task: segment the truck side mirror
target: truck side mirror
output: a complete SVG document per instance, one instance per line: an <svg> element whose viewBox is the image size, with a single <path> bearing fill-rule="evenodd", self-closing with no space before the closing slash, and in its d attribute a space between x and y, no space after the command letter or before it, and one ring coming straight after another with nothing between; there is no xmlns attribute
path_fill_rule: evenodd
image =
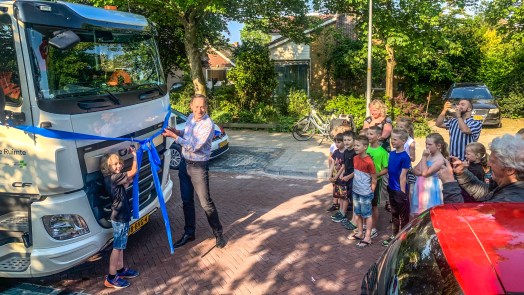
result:
<svg viewBox="0 0 524 295"><path fill-rule="evenodd" d="M70 30L66 30L68 31L61 31L55 34L56 35L49 40L49 44L54 47L61 50L65 50L69 49L73 47L80 42L80 40L79 36L72 31Z"/></svg>

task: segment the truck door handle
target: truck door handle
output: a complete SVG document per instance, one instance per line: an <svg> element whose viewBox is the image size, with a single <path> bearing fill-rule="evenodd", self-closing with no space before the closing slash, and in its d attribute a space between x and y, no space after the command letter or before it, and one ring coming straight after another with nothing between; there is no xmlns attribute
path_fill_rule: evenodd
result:
<svg viewBox="0 0 524 295"><path fill-rule="evenodd" d="M45 128L47 129L52 127L52 123L48 121L44 121L46 122L41 122L39 126L41 127L39 128Z"/></svg>

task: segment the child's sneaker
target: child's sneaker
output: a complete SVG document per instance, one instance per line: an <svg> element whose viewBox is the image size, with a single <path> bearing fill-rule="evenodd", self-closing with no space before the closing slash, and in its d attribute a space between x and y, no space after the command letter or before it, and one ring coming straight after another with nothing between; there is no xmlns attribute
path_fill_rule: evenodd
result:
<svg viewBox="0 0 524 295"><path fill-rule="evenodd" d="M344 217L344 216L340 211L338 211L333 215L331 216L332 220L342 218L340 217Z"/></svg>
<svg viewBox="0 0 524 295"><path fill-rule="evenodd" d="M392 236L388 237L388 239L383 241L382 245L385 247L388 247L391 243L395 237L396 236Z"/></svg>
<svg viewBox="0 0 524 295"><path fill-rule="evenodd" d="M138 276L139 274L139 272L135 270L130 269L126 267L123 272L118 272L117 275L122 278L127 279L134 278Z"/></svg>
<svg viewBox="0 0 524 295"><path fill-rule="evenodd" d="M332 204L331 207L330 207L325 211L330 212L335 211L339 209L339 205L337 204Z"/></svg>
<svg viewBox="0 0 524 295"><path fill-rule="evenodd" d="M345 226L343 227L349 230L353 230L357 228L356 225L355 225L350 221L346 219L345 221L342 221L342 225Z"/></svg>
<svg viewBox="0 0 524 295"><path fill-rule="evenodd" d="M127 281L121 278L120 278L117 274L113 280L109 280L108 276L105 277L104 286L109 288L122 289L127 287L131 284Z"/></svg>
<svg viewBox="0 0 524 295"><path fill-rule="evenodd" d="M341 216L336 218L332 218L332 221L336 223L339 223L344 221L345 219L347 222L347 218L343 215L341 213Z"/></svg>
<svg viewBox="0 0 524 295"><path fill-rule="evenodd" d="M378 233L376 229L374 228L372 228L371 233L371 238L374 238L378 236Z"/></svg>

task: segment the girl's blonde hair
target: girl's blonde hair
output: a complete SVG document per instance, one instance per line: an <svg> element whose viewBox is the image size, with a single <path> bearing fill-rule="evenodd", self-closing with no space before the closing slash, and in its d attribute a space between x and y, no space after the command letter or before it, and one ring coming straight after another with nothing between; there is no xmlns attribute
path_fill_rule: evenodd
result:
<svg viewBox="0 0 524 295"><path fill-rule="evenodd" d="M448 144L445 142L443 136L438 133L432 133L428 135L427 135L426 139L432 139L435 144L440 144L441 146L441 147L440 151L445 159L449 158Z"/></svg>
<svg viewBox="0 0 524 295"><path fill-rule="evenodd" d="M375 99L370 102L369 107L373 106L376 110L377 109L382 116L386 116L386 107L384 103L380 100L379 99Z"/></svg>
<svg viewBox="0 0 524 295"><path fill-rule="evenodd" d="M106 176L110 175L114 173L110 167L111 163L120 162L123 166L124 162L118 154L114 153L110 153L108 154L103 155L100 161L100 170L103 175Z"/></svg>
<svg viewBox="0 0 524 295"><path fill-rule="evenodd" d="M397 119L397 127L401 128L406 130L411 138L414 138L414 127L413 123L411 119L407 117L400 117L398 118Z"/></svg>
<svg viewBox="0 0 524 295"><path fill-rule="evenodd" d="M485 147L482 143L476 142L471 142L473 143L469 143L466 147L467 150L468 148L480 158L480 163L484 169L488 167L487 162L488 164L488 155Z"/></svg>

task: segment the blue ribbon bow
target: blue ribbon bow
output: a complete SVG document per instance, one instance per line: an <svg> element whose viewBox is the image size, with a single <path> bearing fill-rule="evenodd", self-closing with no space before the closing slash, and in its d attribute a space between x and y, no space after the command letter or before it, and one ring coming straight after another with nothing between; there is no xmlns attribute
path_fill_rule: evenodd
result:
<svg viewBox="0 0 524 295"><path fill-rule="evenodd" d="M138 180L142 157L144 152L147 152L149 160L154 183L166 230L167 237L170 248L171 254L174 254L170 225L162 189L160 181L157 173L160 168L161 162L160 158L152 140L162 133L167 126L171 113L170 107L167 112L162 128L150 137L142 140L137 140L133 138L123 138L107 137L57 130L36 127L23 125L10 127L21 130L25 132L49 138L64 140L94 140L117 141L125 141L138 142L140 145L136 152L137 164L137 172L134 177L132 194L133 200L133 218L139 219L139 203Z"/></svg>

